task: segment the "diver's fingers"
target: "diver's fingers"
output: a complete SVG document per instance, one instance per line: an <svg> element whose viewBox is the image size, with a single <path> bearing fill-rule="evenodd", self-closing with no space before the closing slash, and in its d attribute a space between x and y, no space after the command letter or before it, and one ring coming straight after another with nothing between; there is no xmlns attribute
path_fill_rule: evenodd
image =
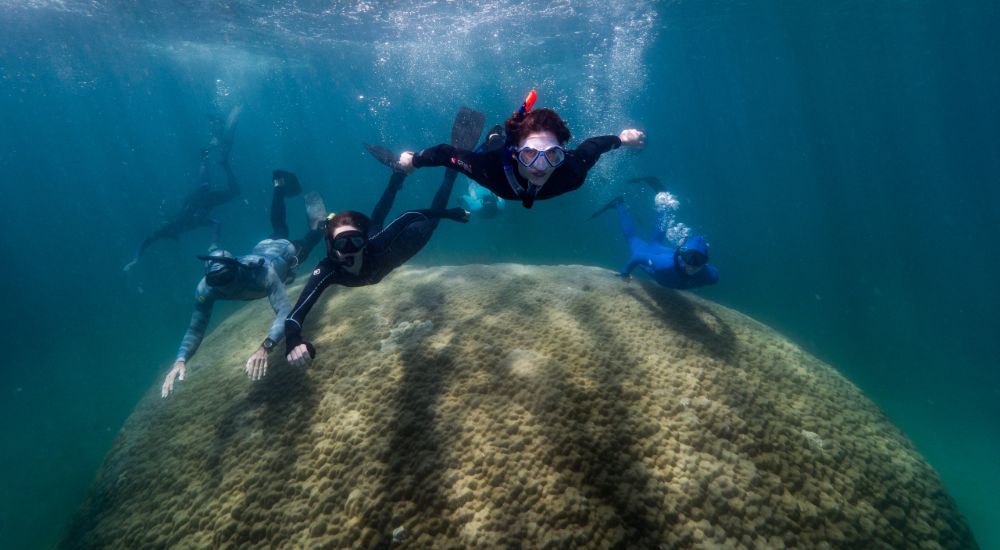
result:
<svg viewBox="0 0 1000 550"><path fill-rule="evenodd" d="M261 376L261 358L258 356L254 358L251 374L251 379L255 381L259 380Z"/></svg>
<svg viewBox="0 0 1000 550"><path fill-rule="evenodd" d="M186 369L184 365L179 366L179 374L178 379L182 381L186 379L185 378Z"/></svg>
<svg viewBox="0 0 1000 550"><path fill-rule="evenodd" d="M290 357L290 361L294 366L303 367L307 365L309 357L308 350L305 344L298 344L292 351L289 356Z"/></svg>
<svg viewBox="0 0 1000 550"><path fill-rule="evenodd" d="M161 390L161 397L164 398L168 397L169 394L172 389L172 377L168 375L163 384Z"/></svg>

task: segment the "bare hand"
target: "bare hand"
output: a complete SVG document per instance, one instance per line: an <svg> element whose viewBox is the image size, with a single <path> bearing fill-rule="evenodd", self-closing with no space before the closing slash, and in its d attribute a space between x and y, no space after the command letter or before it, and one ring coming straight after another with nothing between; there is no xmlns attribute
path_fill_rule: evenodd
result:
<svg viewBox="0 0 1000 550"><path fill-rule="evenodd" d="M413 160L414 152L406 151L401 153L397 164L398 169L408 174L413 172L416 169L413 165L412 158Z"/></svg>
<svg viewBox="0 0 1000 550"><path fill-rule="evenodd" d="M632 277L630 274L616 273L615 276L621 279L627 283L631 283Z"/></svg>
<svg viewBox="0 0 1000 550"><path fill-rule="evenodd" d="M162 386L161 393L161 398L166 398L174 388L175 380L183 381L185 378L185 361L179 360L174 363L173 367L169 372L166 377Z"/></svg>
<svg viewBox="0 0 1000 550"><path fill-rule="evenodd" d="M285 357L289 364L298 367L307 367L312 358L305 343L302 343L293 348L292 351Z"/></svg>
<svg viewBox="0 0 1000 550"><path fill-rule="evenodd" d="M626 129L621 132L619 136L623 146L629 147L640 148L645 146L646 137L645 133L636 129Z"/></svg>
<svg viewBox="0 0 1000 550"><path fill-rule="evenodd" d="M250 379L255 381L261 379L266 373L268 365L268 351L261 346L248 360L245 367L245 372Z"/></svg>

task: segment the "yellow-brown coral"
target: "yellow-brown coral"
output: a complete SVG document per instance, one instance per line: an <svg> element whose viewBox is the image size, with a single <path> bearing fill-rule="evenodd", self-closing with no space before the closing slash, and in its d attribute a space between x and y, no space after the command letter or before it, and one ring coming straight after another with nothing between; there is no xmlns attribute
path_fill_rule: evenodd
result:
<svg viewBox="0 0 1000 550"><path fill-rule="evenodd" d="M307 371L290 367L275 353L266 379L253 384L242 374L241 363L270 323L267 303L253 303L224 321L205 342L180 389L166 401L153 388L126 424L63 543L68 547L323 547L494 548L498 547L627 548L973 548L976 542L932 469L879 410L839 374L758 322L692 295L635 282L627 284L601 269L578 266L540 267L494 265L400 270L377 286L331 291L310 316L305 332L320 354Z"/></svg>

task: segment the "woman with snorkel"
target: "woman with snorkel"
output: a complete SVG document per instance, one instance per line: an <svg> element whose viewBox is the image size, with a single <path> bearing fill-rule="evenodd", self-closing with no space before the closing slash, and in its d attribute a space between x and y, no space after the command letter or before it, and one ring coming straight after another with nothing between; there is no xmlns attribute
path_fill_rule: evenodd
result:
<svg viewBox="0 0 1000 550"><path fill-rule="evenodd" d="M504 126L506 137L500 147L499 126L492 129L486 144L497 143L496 147L482 147L474 151L459 149L443 143L417 152L404 152L399 156L398 168L409 173L417 168L443 166L459 171L505 200L521 201L525 208L531 208L535 200L548 199L579 188L584 182L588 172L602 154L618 147L643 147L646 134L636 129L624 129L618 136L610 135L589 138L572 150L564 149L572 134L555 110L544 108L532 110L537 97L536 90L531 90L519 110L513 113Z"/></svg>

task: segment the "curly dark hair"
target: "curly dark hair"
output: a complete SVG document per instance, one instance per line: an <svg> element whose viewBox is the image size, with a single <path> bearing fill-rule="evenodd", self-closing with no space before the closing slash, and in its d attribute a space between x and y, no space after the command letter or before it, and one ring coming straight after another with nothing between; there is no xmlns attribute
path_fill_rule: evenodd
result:
<svg viewBox="0 0 1000 550"><path fill-rule="evenodd" d="M515 111L505 123L505 131L508 137L508 145L515 145L525 136L534 132L545 131L553 133L562 146L571 139L571 132L556 111L546 108L542 108L523 115Z"/></svg>

